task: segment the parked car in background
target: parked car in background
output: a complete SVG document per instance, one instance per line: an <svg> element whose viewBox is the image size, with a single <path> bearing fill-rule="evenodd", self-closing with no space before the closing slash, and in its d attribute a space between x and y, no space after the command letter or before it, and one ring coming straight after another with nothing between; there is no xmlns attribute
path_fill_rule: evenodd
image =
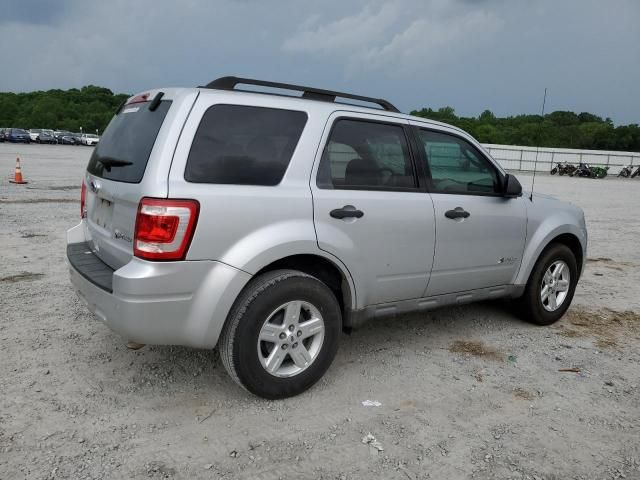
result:
<svg viewBox="0 0 640 480"><path fill-rule="evenodd" d="M56 140L54 136L54 131L50 130L43 129L38 136L37 140L37 143L43 144L55 144Z"/></svg>
<svg viewBox="0 0 640 480"><path fill-rule="evenodd" d="M84 145L91 146L98 144L100 138L98 135L92 134L85 134L87 133L83 134L82 135L80 139L80 143Z"/></svg>
<svg viewBox="0 0 640 480"><path fill-rule="evenodd" d="M31 138L29 134L26 130L17 128L9 128L5 133L5 140L6 140L12 143L31 143Z"/></svg>
<svg viewBox="0 0 640 480"><path fill-rule="evenodd" d="M74 133L66 131L55 131L54 134L56 141L56 143L60 144L75 145L76 143L76 137Z"/></svg>
<svg viewBox="0 0 640 480"><path fill-rule="evenodd" d="M75 141L75 145L80 145L81 143L81 138L82 134L77 132L75 132L71 134L73 135Z"/></svg>
<svg viewBox="0 0 640 480"><path fill-rule="evenodd" d="M5 142L5 128L0 128L0 142Z"/></svg>
<svg viewBox="0 0 640 480"><path fill-rule="evenodd" d="M31 141L36 142L42 130L43 129L31 129L28 131L31 139Z"/></svg>

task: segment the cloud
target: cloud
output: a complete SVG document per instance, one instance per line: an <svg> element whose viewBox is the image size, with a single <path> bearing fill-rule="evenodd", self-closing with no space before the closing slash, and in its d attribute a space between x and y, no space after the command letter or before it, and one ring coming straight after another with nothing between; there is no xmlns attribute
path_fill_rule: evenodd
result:
<svg viewBox="0 0 640 480"><path fill-rule="evenodd" d="M169 0L99 0L17 1L0 0L0 45L5 46L1 58L0 92L79 87L88 84L102 85L114 91L132 93L153 87L201 85L221 75L236 75L315 86L387 98L405 111L428 106L452 105L459 114L478 114L487 108L500 115L537 112L544 87L549 87L548 108L587 111L625 123L640 122L640 96L636 90L640 72L640 0L616 0L615 7L598 0L367 0L184 0L178 5Z"/></svg>
<svg viewBox="0 0 640 480"><path fill-rule="evenodd" d="M69 4L39 0L24 0L10 1L5 3L0 3L0 24L13 22L31 24L49 24L57 21L68 12Z"/></svg>
<svg viewBox="0 0 640 480"><path fill-rule="evenodd" d="M502 24L502 19L491 13L473 11L448 18L423 18L413 21L402 31L396 34L388 43L368 49L359 62L355 58L355 64L351 69L365 68L376 69L399 68L402 74L411 73L435 66L440 62L452 58L458 58L468 51L480 49L492 40ZM475 37L475 41L468 40Z"/></svg>
<svg viewBox="0 0 640 480"><path fill-rule="evenodd" d="M343 62L345 70L349 75L376 70L393 71L394 75L415 72L434 65L444 58L458 56L463 52L480 48L492 39L504 23L497 14L477 8L471 9L455 1L433 0L415 0L413 1L384 3L376 8L365 6L360 12L325 23L301 29L285 40L282 47L285 52L301 53L327 57Z"/></svg>
<svg viewBox="0 0 640 480"><path fill-rule="evenodd" d="M360 13L330 21L324 25L318 26L311 30L301 30L283 42L283 50L292 52L334 54L342 52L358 51L378 37L387 35L391 27L399 15L399 3L386 3L376 11L367 5Z"/></svg>

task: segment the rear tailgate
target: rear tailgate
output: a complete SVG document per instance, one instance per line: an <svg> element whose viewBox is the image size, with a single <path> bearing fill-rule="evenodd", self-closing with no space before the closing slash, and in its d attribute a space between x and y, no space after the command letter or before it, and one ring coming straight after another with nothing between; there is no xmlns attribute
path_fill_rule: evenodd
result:
<svg viewBox="0 0 640 480"><path fill-rule="evenodd" d="M164 89L149 91L131 98L112 119L91 157L84 180L86 187L85 205L86 209L85 233L89 246L100 259L116 270L127 263L133 255L133 240L136 216L139 202L142 197L166 198L168 190L168 175L175 147L183 125L198 94L196 89ZM163 93L156 109L149 108L158 93Z"/></svg>

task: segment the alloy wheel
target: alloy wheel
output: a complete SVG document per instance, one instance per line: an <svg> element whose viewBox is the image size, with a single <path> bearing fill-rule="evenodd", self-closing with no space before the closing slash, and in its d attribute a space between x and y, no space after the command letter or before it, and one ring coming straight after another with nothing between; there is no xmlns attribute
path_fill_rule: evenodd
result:
<svg viewBox="0 0 640 480"><path fill-rule="evenodd" d="M296 376L308 368L318 356L321 350L324 339L325 329L324 321L320 312L315 306L308 302L299 300L294 300L281 305L268 316L260 330L258 337L257 347L260 363L267 372L277 377L286 378Z"/></svg>

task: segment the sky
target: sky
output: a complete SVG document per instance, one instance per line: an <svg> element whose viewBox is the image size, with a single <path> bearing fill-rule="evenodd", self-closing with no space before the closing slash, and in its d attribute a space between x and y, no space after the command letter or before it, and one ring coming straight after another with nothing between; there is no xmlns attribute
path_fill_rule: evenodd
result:
<svg viewBox="0 0 640 480"><path fill-rule="evenodd" d="M487 108L499 116L540 112L544 88L548 88L547 110L587 111L613 119L616 124L640 123L640 0L153 0L0 0L0 91L21 91L76 88L90 84L104 86L116 92L133 93L156 87L199 86L221 76L232 75L298 84L385 98L406 112L424 107L452 106L459 115L477 115Z"/></svg>

